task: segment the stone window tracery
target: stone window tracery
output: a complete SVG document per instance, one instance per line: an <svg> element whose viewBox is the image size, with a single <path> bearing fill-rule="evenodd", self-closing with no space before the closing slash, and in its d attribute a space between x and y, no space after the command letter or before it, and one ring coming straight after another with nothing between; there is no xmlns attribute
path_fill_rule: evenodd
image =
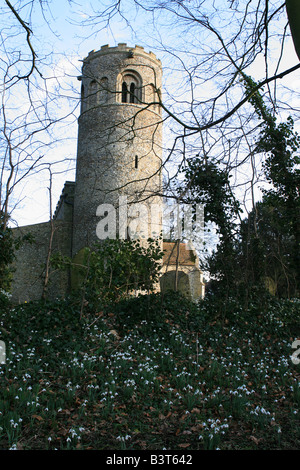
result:
<svg viewBox="0 0 300 470"><path fill-rule="evenodd" d="M140 76L137 72L133 71L126 71L122 74L121 97L121 103L127 103L138 104L142 102L142 80Z"/></svg>

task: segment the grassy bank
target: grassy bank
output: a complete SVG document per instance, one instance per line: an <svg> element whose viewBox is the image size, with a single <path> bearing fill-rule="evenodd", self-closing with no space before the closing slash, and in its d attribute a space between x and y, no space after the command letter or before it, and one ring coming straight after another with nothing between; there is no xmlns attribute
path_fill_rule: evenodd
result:
<svg viewBox="0 0 300 470"><path fill-rule="evenodd" d="M175 295L167 296L153 295L122 302L96 312L89 312L81 318L78 305L72 300L26 304L2 310L0 315L1 339L6 344L6 364L0 365L0 449L119 449L150 450L253 449L300 449L299 409L300 401L300 365L294 364L291 357L293 340L300 337L299 317L300 301L270 301L263 306L250 303L247 310L234 300L225 315L218 315L216 305L208 298L197 307Z"/></svg>

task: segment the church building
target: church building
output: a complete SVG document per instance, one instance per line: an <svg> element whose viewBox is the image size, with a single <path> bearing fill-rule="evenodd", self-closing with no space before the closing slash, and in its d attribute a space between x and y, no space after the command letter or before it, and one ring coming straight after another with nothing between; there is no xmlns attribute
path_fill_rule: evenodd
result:
<svg viewBox="0 0 300 470"><path fill-rule="evenodd" d="M82 250L103 238L103 221L106 217L115 227L111 234L123 238L137 236L146 243L148 237L158 236L163 230L162 141L162 111L161 107L162 67L161 63L152 52L147 53L141 46L129 47L124 43L115 47L103 46L97 51L91 51L83 61L82 74L78 79L81 85L81 105L78 127L76 182L66 181L51 221L13 229L15 234L32 234L33 243L24 243L17 253L12 289L13 302L22 302L41 298L44 284L46 261L49 257L49 246L52 253L58 252L78 261ZM176 270L177 288L189 297L195 300L204 296L203 275L199 268L199 261L194 249L184 243L178 244L169 240L160 242L164 255L161 268L160 290L173 289ZM49 272L49 297L62 297L72 289L71 273L66 271Z"/></svg>

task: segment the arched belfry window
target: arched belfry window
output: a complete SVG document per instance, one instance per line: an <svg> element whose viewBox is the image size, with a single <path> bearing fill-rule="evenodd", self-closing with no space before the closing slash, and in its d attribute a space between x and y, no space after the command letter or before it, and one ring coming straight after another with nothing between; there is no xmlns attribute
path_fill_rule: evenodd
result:
<svg viewBox="0 0 300 470"><path fill-rule="evenodd" d="M109 88L108 79L107 77L103 77L100 81L99 101L102 105L103 102L104 104L108 102L109 100Z"/></svg>
<svg viewBox="0 0 300 470"><path fill-rule="evenodd" d="M136 92L136 86L134 82L133 81L130 85L130 92L129 99L130 103L135 103L137 101Z"/></svg>
<svg viewBox="0 0 300 470"><path fill-rule="evenodd" d="M89 86L89 97L88 95L89 103L89 108L90 108L94 107L97 103L97 83L95 79L92 79Z"/></svg>
<svg viewBox="0 0 300 470"><path fill-rule="evenodd" d="M142 81L140 76L137 72L133 71L127 71L122 74L121 79L121 103L131 103L142 104Z"/></svg>
<svg viewBox="0 0 300 470"><path fill-rule="evenodd" d="M126 103L127 102L128 94L128 90L127 83L124 81L123 80L122 87L122 103Z"/></svg>

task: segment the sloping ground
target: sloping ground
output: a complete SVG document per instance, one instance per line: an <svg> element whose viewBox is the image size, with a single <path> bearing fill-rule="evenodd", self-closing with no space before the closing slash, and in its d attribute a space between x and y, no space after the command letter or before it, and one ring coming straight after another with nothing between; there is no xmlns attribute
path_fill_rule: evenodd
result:
<svg viewBox="0 0 300 470"><path fill-rule="evenodd" d="M300 398L299 365L294 364L292 342L299 334L299 302L274 302L265 307L263 314L252 304L246 312L236 301L232 303L230 314L223 321L213 316L215 311L209 299L201 303L199 308L173 293L162 300L160 294L131 299L96 312L88 312L80 319L79 306L71 301L51 303L29 303L1 312L1 339L6 343L6 364L0 368L0 449L130 449L139 450L264 449L300 449L299 410Z"/></svg>

